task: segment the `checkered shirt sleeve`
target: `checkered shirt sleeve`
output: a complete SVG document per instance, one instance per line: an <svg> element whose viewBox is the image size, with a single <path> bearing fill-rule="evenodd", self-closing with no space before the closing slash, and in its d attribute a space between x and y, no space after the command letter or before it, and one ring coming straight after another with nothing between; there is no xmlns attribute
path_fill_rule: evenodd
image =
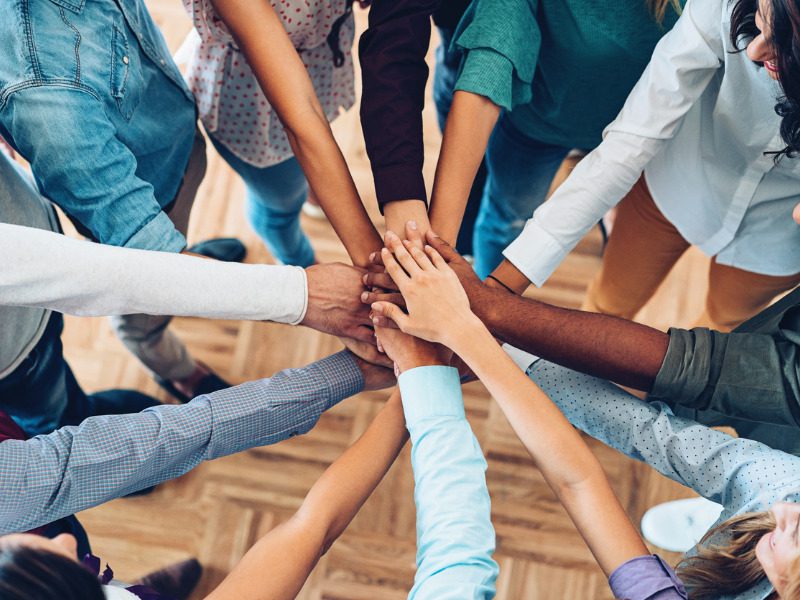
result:
<svg viewBox="0 0 800 600"><path fill-rule="evenodd" d="M341 352L303 368L284 370L269 378L251 382L199 397L185 405L169 405L154 407L137 414L92 417L75 427L64 427L52 433L27 440L10 440L0 443L0 534L26 531L99 504L182 475L203 461L224 456L255 447L272 444L310 430L324 411L363 389L363 378L354 357L346 352Z"/></svg>

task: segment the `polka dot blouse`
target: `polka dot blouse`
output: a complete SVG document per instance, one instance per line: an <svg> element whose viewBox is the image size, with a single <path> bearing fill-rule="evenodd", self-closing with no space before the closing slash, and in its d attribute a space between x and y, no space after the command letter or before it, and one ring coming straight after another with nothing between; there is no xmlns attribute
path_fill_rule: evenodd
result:
<svg viewBox="0 0 800 600"><path fill-rule="evenodd" d="M649 403L638 399L611 383L572 371L539 359L527 369L528 374L548 395L574 425L589 435L633 458L648 464L666 476L692 489L702 496L724 506L719 523L744 512L764 511L778 501L800 502L800 458L747 439L737 439L693 421L675 416L665 404L658 402ZM768 597L773 588L765 580L735 598L758 600Z"/></svg>
<svg viewBox="0 0 800 600"><path fill-rule="evenodd" d="M263 94L253 73L223 22L217 15L210 0L182 0L196 28L187 42L192 48L186 79L197 100L199 113L206 130L235 155L253 166L266 167L282 162L293 155L287 137L279 120ZM333 51L326 41L333 25L346 11L347 0L272 0L272 4L307 69L319 100L328 119L332 121L344 109L350 108L354 102L354 78L351 51L354 34L354 26L352 14L342 24L339 35L339 46L344 56L343 65L335 67Z"/></svg>

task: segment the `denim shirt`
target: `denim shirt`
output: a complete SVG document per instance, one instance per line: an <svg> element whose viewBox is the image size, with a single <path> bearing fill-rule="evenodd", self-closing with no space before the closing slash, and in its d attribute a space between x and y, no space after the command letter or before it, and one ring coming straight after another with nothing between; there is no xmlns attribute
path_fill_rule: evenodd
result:
<svg viewBox="0 0 800 600"><path fill-rule="evenodd" d="M196 114L194 100L142 0L6 0L0 7L0 133L29 162L40 191L63 209L83 231L102 243L154 250L181 251L186 242L162 210L172 202L180 186L193 144Z"/></svg>

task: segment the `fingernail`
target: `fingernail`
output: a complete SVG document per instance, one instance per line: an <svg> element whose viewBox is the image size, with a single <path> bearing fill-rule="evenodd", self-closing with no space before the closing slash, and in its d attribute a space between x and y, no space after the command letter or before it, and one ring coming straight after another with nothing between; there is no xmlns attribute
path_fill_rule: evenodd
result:
<svg viewBox="0 0 800 600"><path fill-rule="evenodd" d="M364 292L361 294L361 298L362 302L366 302L367 301L369 297L369 293L368 292Z"/></svg>
<svg viewBox="0 0 800 600"><path fill-rule="evenodd" d="M392 231L387 231L385 237L389 239L396 238L397 238L397 235Z"/></svg>
<svg viewBox="0 0 800 600"><path fill-rule="evenodd" d="M382 254L388 254L390 253L388 249L386 248L384 248L381 250Z"/></svg>
<svg viewBox="0 0 800 600"><path fill-rule="evenodd" d="M364 274L362 277L362 280L364 284L368 284L368 274Z"/></svg>
<svg viewBox="0 0 800 600"><path fill-rule="evenodd" d="M417 230L417 225L416 221L412 220L408 222L408 225L411 230Z"/></svg>
<svg viewBox="0 0 800 600"><path fill-rule="evenodd" d="M428 232L431 236L431 237L438 238L440 237L437 233L432 230L429 229Z"/></svg>
<svg viewBox="0 0 800 600"><path fill-rule="evenodd" d="M374 252L372 252L369 257L370 262L371 261L375 261L374 260L376 256L376 253Z"/></svg>

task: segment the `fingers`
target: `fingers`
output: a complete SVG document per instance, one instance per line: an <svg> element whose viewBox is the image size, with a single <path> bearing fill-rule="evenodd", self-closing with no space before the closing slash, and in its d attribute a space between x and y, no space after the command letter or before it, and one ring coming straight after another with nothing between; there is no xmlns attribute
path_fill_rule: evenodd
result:
<svg viewBox="0 0 800 600"><path fill-rule="evenodd" d="M405 228L405 238L414 246L421 249L424 244L424 240L422 234L418 228L416 221L407 221Z"/></svg>
<svg viewBox="0 0 800 600"><path fill-rule="evenodd" d="M388 291L399 291L399 288L389 274L383 272L381 273L368 273L363 276L362 280L365 286L369 288L381 288Z"/></svg>
<svg viewBox="0 0 800 600"><path fill-rule="evenodd" d="M405 327L407 327L409 318L397 305L387 302L377 302L372 304L372 309L376 316L382 316L387 318L394 322L402 331L405 331Z"/></svg>
<svg viewBox="0 0 800 600"><path fill-rule="evenodd" d="M438 269L448 269L450 268L443 258L440 253L435 250L432 246L426 244L425 248L425 252L434 266Z"/></svg>
<svg viewBox="0 0 800 600"><path fill-rule="evenodd" d="M456 261L463 261L463 257L444 240L431 230L426 231L426 240L429 245L440 254L443 259L448 263Z"/></svg>
<svg viewBox="0 0 800 600"><path fill-rule="evenodd" d="M359 325L353 329L349 332L352 338L363 342L375 345L374 332L370 327L363 325Z"/></svg>
<svg viewBox="0 0 800 600"><path fill-rule="evenodd" d="M400 293L386 293L373 291L371 292L366 292L362 293L361 298L362 302L370 305L376 302L389 302L400 306L405 307L405 301L403 297Z"/></svg>
<svg viewBox="0 0 800 600"><path fill-rule="evenodd" d="M435 270L434 266L423 250L415 246L409 241L403 241L404 246L421 269L425 271L431 271Z"/></svg>
<svg viewBox="0 0 800 600"><path fill-rule="evenodd" d="M393 280L398 288L402 291L404 285L406 285L410 280L409 276L405 270L399 264L390 250L385 248L381 251L385 267L389 275ZM407 258L413 262L409 255Z"/></svg>
<svg viewBox="0 0 800 600"><path fill-rule="evenodd" d="M390 251L409 276L413 276L419 274L421 269L417 263L410 254L398 236L389 230L386 235L385 239L386 247L383 251L383 259L388 271L389 269L387 262L387 255ZM395 280L398 284L403 286L396 278Z"/></svg>
<svg viewBox="0 0 800 600"><path fill-rule="evenodd" d="M379 251L377 252L370 253L369 260L372 266L384 267L381 254Z"/></svg>
<svg viewBox="0 0 800 600"><path fill-rule="evenodd" d="M373 323L376 328L386 328L399 329L398 325L392 320L380 315L373 313Z"/></svg>

